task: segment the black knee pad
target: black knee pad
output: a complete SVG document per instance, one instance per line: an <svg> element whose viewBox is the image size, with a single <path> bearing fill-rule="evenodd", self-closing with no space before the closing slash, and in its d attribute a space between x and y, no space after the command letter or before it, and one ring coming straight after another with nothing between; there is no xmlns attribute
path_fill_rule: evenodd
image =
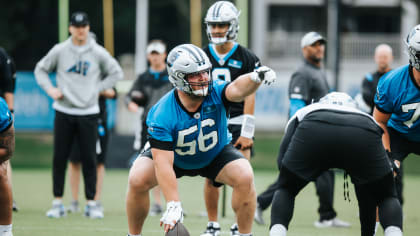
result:
<svg viewBox="0 0 420 236"><path fill-rule="evenodd" d="M401 205L399 201L396 197L390 197L392 198L387 198L382 201L379 205L379 214L380 222L383 228L385 229L389 226L398 226L401 230L403 225L402 220L402 209Z"/></svg>
<svg viewBox="0 0 420 236"><path fill-rule="evenodd" d="M372 193L378 204L384 200L384 199L397 197L397 196L393 174L392 172L391 172L379 180L372 182L374 183L369 183L368 188L371 193Z"/></svg>

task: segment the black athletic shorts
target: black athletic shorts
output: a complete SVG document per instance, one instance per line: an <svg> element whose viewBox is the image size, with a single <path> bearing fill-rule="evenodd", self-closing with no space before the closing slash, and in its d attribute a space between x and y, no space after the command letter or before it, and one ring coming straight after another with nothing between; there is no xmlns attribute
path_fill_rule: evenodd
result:
<svg viewBox="0 0 420 236"><path fill-rule="evenodd" d="M402 161L411 153L415 154L420 155L420 142L416 142L410 141L401 135L399 132L392 128L388 127L389 137L390 135L390 141L392 156L395 159Z"/></svg>
<svg viewBox="0 0 420 236"><path fill-rule="evenodd" d="M215 181L215 179L224 166L230 162L245 157L241 153L230 144L227 144L222 150L210 164L200 169L183 169L173 165L174 170L177 178L184 176L195 176L199 175L206 178L210 179L215 187L219 187L224 185ZM139 155L139 157L144 156L148 157L152 159L151 149L149 148Z"/></svg>
<svg viewBox="0 0 420 236"><path fill-rule="evenodd" d="M382 144L382 131L379 127L368 130L363 128L345 125L337 125L321 121L304 119L297 127L284 155L282 164L298 176L308 181L312 181L323 172L331 168L337 168L344 169L351 177L353 183L357 185L369 183L383 177L391 172L391 166ZM362 118L359 120L354 120L354 122L368 122Z"/></svg>

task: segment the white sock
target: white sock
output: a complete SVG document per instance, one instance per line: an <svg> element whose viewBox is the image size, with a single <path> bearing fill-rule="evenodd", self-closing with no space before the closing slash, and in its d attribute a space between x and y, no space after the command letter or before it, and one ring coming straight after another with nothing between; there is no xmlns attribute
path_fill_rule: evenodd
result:
<svg viewBox="0 0 420 236"><path fill-rule="evenodd" d="M375 225L374 235L372 236L375 236L376 235L379 224L378 220L375 224Z"/></svg>
<svg viewBox="0 0 420 236"><path fill-rule="evenodd" d="M0 225L0 235L3 235L3 233L10 232L12 231L12 224L8 225Z"/></svg>
<svg viewBox="0 0 420 236"><path fill-rule="evenodd" d="M252 233L245 234L239 233L240 236L252 236Z"/></svg>
<svg viewBox="0 0 420 236"><path fill-rule="evenodd" d="M137 235L133 234L129 234L126 236L141 236L141 234L135 234Z"/></svg>
<svg viewBox="0 0 420 236"><path fill-rule="evenodd" d="M384 234L384 236L401 236L403 235L401 229L399 227L393 226L389 226L385 229Z"/></svg>
<svg viewBox="0 0 420 236"><path fill-rule="evenodd" d="M93 207L96 206L96 201L92 200L88 200L87 202L87 206L88 205Z"/></svg>
<svg viewBox="0 0 420 236"><path fill-rule="evenodd" d="M286 236L287 230L282 224L275 224L275 226L274 224L270 230L269 236Z"/></svg>
<svg viewBox="0 0 420 236"><path fill-rule="evenodd" d="M62 200L60 199L54 199L52 203L54 205L61 205L62 204Z"/></svg>

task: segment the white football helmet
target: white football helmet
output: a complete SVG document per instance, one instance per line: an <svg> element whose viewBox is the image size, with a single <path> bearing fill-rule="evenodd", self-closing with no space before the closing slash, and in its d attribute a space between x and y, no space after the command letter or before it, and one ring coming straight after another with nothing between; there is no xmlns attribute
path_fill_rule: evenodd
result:
<svg viewBox="0 0 420 236"><path fill-rule="evenodd" d="M407 37L405 41L406 44L409 57L410 64L418 71L420 71L420 24L414 27L407 36Z"/></svg>
<svg viewBox="0 0 420 236"><path fill-rule="evenodd" d="M192 44L183 44L176 47L169 52L167 59L167 68L169 76L169 79L173 86L190 95L198 96L202 97L207 96L211 92L212 86L212 80L210 71L212 67L211 63L208 57L204 51L200 48ZM208 81L204 82L200 82L194 83L188 81L187 75L191 74L200 73L203 72L208 72L209 77ZM202 88L193 90L192 86L200 87Z"/></svg>
<svg viewBox="0 0 420 236"><path fill-rule="evenodd" d="M231 2L225 1L218 1L211 6L208 10L206 16L204 20L206 25L206 30L209 41L213 43L218 45L223 44L228 41L236 41L239 29L239 17L240 13L235 6ZM229 24L229 28L224 37L212 37L211 30L211 24Z"/></svg>
<svg viewBox="0 0 420 236"><path fill-rule="evenodd" d="M354 108L358 109L357 108L357 104L353 99L352 97L345 93L341 92L332 92L330 93L329 93L320 99L319 102L321 104L325 104L338 105Z"/></svg>

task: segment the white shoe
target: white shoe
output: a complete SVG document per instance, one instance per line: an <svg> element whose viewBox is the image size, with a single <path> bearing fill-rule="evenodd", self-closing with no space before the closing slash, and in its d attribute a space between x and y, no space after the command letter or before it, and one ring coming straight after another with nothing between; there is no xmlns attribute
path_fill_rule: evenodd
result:
<svg viewBox="0 0 420 236"><path fill-rule="evenodd" d="M94 219L100 219L104 218L104 214L100 206L97 205L96 201L89 201L85 207L84 215L89 218Z"/></svg>
<svg viewBox="0 0 420 236"><path fill-rule="evenodd" d="M257 204L257 207L255 211L254 218L255 222L260 225L264 225L265 224L263 216L263 211L259 206L259 204Z"/></svg>
<svg viewBox="0 0 420 236"><path fill-rule="evenodd" d="M215 222L208 222L208 224L206 230L199 236L217 236L221 235L221 231L219 223Z"/></svg>
<svg viewBox="0 0 420 236"><path fill-rule="evenodd" d="M239 236L239 234L240 236L238 227L237 223L234 223L230 228L230 235L233 236Z"/></svg>
<svg viewBox="0 0 420 236"><path fill-rule="evenodd" d="M274 224L270 230L269 235L270 236L286 236L287 234L287 229L281 224L275 224L275 226Z"/></svg>
<svg viewBox="0 0 420 236"><path fill-rule="evenodd" d="M12 232L10 231L6 231L8 232L0 232L0 233L4 233L0 235L5 236L13 236Z"/></svg>
<svg viewBox="0 0 420 236"><path fill-rule="evenodd" d="M349 223L341 220L336 217L330 220L316 221L314 222L314 226L318 228L336 227L349 227L352 225Z"/></svg>
<svg viewBox="0 0 420 236"><path fill-rule="evenodd" d="M77 200L73 200L69 206L67 208L67 212L71 213L75 213L80 212L80 209L79 204Z"/></svg>
<svg viewBox="0 0 420 236"><path fill-rule="evenodd" d="M66 212L64 206L61 201L54 200L51 209L47 211L46 216L50 218L60 218L66 216Z"/></svg>

